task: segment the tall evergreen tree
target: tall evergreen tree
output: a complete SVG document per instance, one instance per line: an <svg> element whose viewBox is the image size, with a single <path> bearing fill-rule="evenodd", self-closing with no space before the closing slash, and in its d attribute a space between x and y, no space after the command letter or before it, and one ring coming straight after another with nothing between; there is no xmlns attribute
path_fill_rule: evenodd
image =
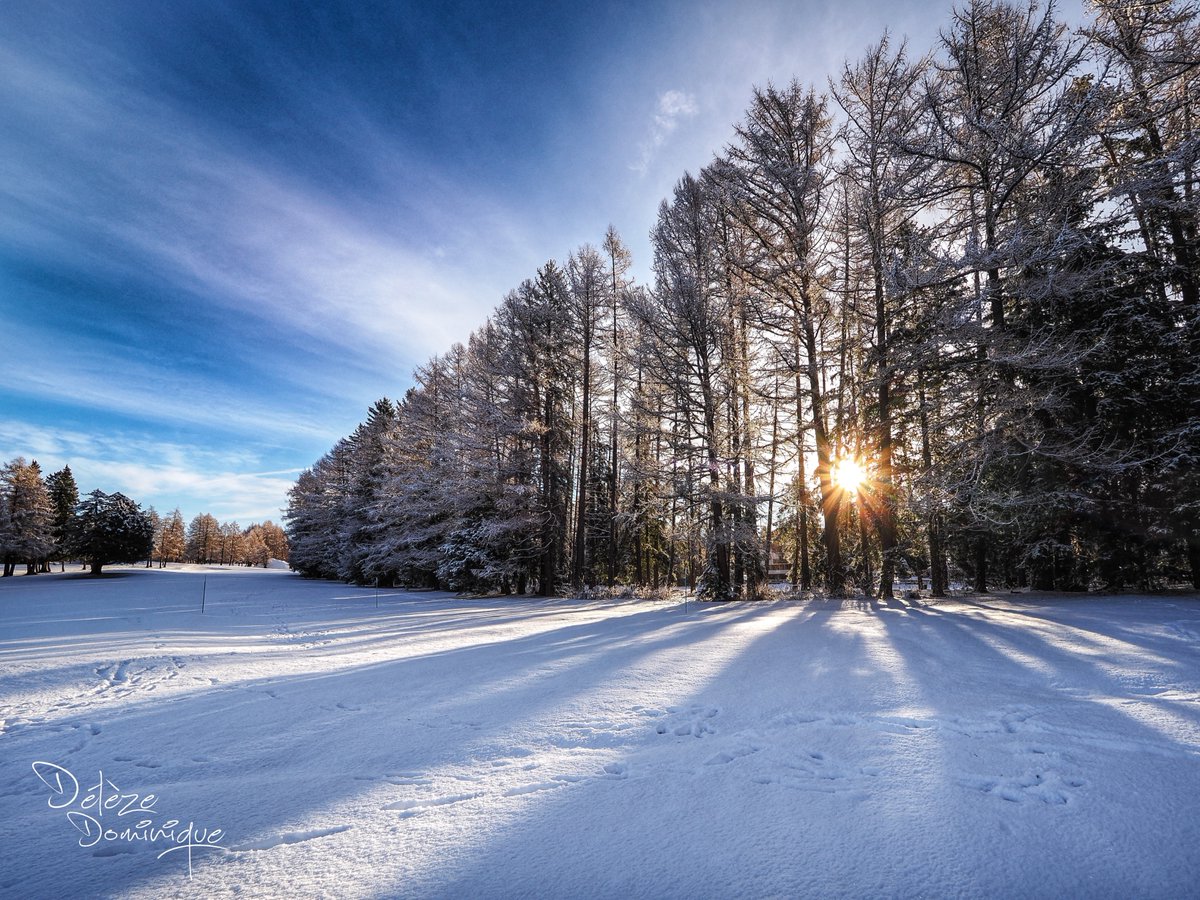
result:
<svg viewBox="0 0 1200 900"><path fill-rule="evenodd" d="M69 526L79 501L78 487L69 465L65 465L62 469L47 476L46 483L53 509L52 531L55 547L55 554L65 572L66 544Z"/></svg>
<svg viewBox="0 0 1200 900"><path fill-rule="evenodd" d="M71 526L69 544L71 553L88 564L92 575L101 575L103 566L114 563L134 563L149 556L152 551L154 532L153 524L137 503L121 493L106 494L95 489L80 502Z"/></svg>

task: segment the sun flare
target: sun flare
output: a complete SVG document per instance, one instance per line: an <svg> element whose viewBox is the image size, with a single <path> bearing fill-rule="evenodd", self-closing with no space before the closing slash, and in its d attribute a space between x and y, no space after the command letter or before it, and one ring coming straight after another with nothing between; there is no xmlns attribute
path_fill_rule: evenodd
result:
<svg viewBox="0 0 1200 900"><path fill-rule="evenodd" d="M868 477L865 469L861 463L853 457L844 457L836 462L833 468L833 479L836 485L851 494L856 494Z"/></svg>

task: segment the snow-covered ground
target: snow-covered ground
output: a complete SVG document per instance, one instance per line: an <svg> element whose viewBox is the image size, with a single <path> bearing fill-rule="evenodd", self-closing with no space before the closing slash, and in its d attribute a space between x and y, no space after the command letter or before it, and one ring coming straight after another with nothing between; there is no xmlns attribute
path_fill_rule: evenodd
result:
<svg viewBox="0 0 1200 900"><path fill-rule="evenodd" d="M119 569L101 580L55 575L4 579L0 595L0 895L16 897L120 896L757 897L1186 897L1200 894L1200 602L1195 598L992 598L919 607L825 602L728 605L516 599L466 600L438 594L383 593L300 579L283 570ZM190 822L193 844L215 839L220 847L187 848L139 839L155 828L180 835ZM106 794L100 810L93 803L101 770Z"/></svg>

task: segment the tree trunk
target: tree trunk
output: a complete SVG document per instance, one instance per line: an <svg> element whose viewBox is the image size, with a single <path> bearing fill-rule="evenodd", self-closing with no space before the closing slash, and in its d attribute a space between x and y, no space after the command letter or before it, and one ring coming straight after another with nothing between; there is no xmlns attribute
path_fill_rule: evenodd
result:
<svg viewBox="0 0 1200 900"><path fill-rule="evenodd" d="M768 494L764 557L764 565L768 571L770 567L773 542L773 516L775 500L775 489L776 463L778 448L779 405L778 400L778 382L776 382L776 390L772 400L772 407L773 413L771 445L768 472Z"/></svg>
<svg viewBox="0 0 1200 900"><path fill-rule="evenodd" d="M981 534L975 541L975 561L974 590L984 594L987 590L988 570L988 538Z"/></svg>
<svg viewBox="0 0 1200 900"><path fill-rule="evenodd" d="M880 581L878 595L882 600L894 597L895 546L896 542L895 507L895 496L893 479L889 355L887 315L882 266L882 260L875 258L874 279L879 377L878 397L880 422L877 471L878 507L878 527L881 555Z"/></svg>
<svg viewBox="0 0 1200 900"><path fill-rule="evenodd" d="M553 412L551 399L547 395L543 409L544 414L543 429L540 439L543 515L541 534L541 552L539 574L539 592L541 596L552 596L555 590L557 560L555 552L558 538L555 518L557 510L554 494L552 451Z"/></svg>
<svg viewBox="0 0 1200 900"><path fill-rule="evenodd" d="M940 512L936 508L928 510L927 527L927 538L930 562L930 581L931 595L935 597L945 596L948 585ZM924 370L919 368L917 374L918 397L920 408L920 418L922 459L925 475L929 475L933 468L931 438Z"/></svg>
<svg viewBox="0 0 1200 900"><path fill-rule="evenodd" d="M574 587L578 588L582 585L587 558L587 520L590 455L590 408L591 328L585 325L584 334L582 384L582 407L581 411L582 427L579 473L579 485L576 515L575 543L572 562L571 580ZM590 316L590 312L585 306L585 316Z"/></svg>

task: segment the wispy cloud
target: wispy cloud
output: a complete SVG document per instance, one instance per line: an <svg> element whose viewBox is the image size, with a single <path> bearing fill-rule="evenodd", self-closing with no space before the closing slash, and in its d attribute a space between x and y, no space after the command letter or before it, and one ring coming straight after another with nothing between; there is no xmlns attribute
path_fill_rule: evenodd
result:
<svg viewBox="0 0 1200 900"><path fill-rule="evenodd" d="M659 95L647 138L640 143L638 159L630 165L631 169L641 174L646 173L655 157L682 120L692 118L698 114L699 110L694 95L679 90L672 89L664 92Z"/></svg>
<svg viewBox="0 0 1200 900"><path fill-rule="evenodd" d="M69 464L82 493L98 488L107 492L120 491L145 505L154 505L163 513L178 504L188 517L207 511L222 520L236 520L244 524L269 518L279 520L286 496L300 469L264 470L262 455L248 448L206 448L167 441L154 441L134 434L89 432L0 420L0 462L19 456L37 460L46 474Z"/></svg>
<svg viewBox="0 0 1200 900"><path fill-rule="evenodd" d="M81 242L90 251L89 268L113 268L112 259L131 262L232 309L245 310L356 356L376 354L385 346L416 356L465 336L464 323L479 319L500 299L503 287L472 271L474 260L459 258L453 267L440 263L428 249L393 231L377 212L382 206L402 210L408 222L426 221L425 231L437 230L444 207L453 205L466 221L489 227L491 241L508 242L510 252L526 242L477 191L473 197L445 184L436 185L437 202L427 201L425 191L379 197L373 215L297 176L230 149L199 124L147 98L111 94L7 53L1 60L6 70L24 73L15 87L39 83L35 132L62 136L50 156L16 152L16 137L4 168L11 195L18 201L0 221L0 233L14 244L59 254L78 252ZM403 185L403 159L364 147L364 157L394 161L397 187ZM68 210L72 229L86 227L88 234L54 232L45 222L61 221ZM114 120L123 123L119 138L103 127ZM354 108L349 97L338 108Z"/></svg>

